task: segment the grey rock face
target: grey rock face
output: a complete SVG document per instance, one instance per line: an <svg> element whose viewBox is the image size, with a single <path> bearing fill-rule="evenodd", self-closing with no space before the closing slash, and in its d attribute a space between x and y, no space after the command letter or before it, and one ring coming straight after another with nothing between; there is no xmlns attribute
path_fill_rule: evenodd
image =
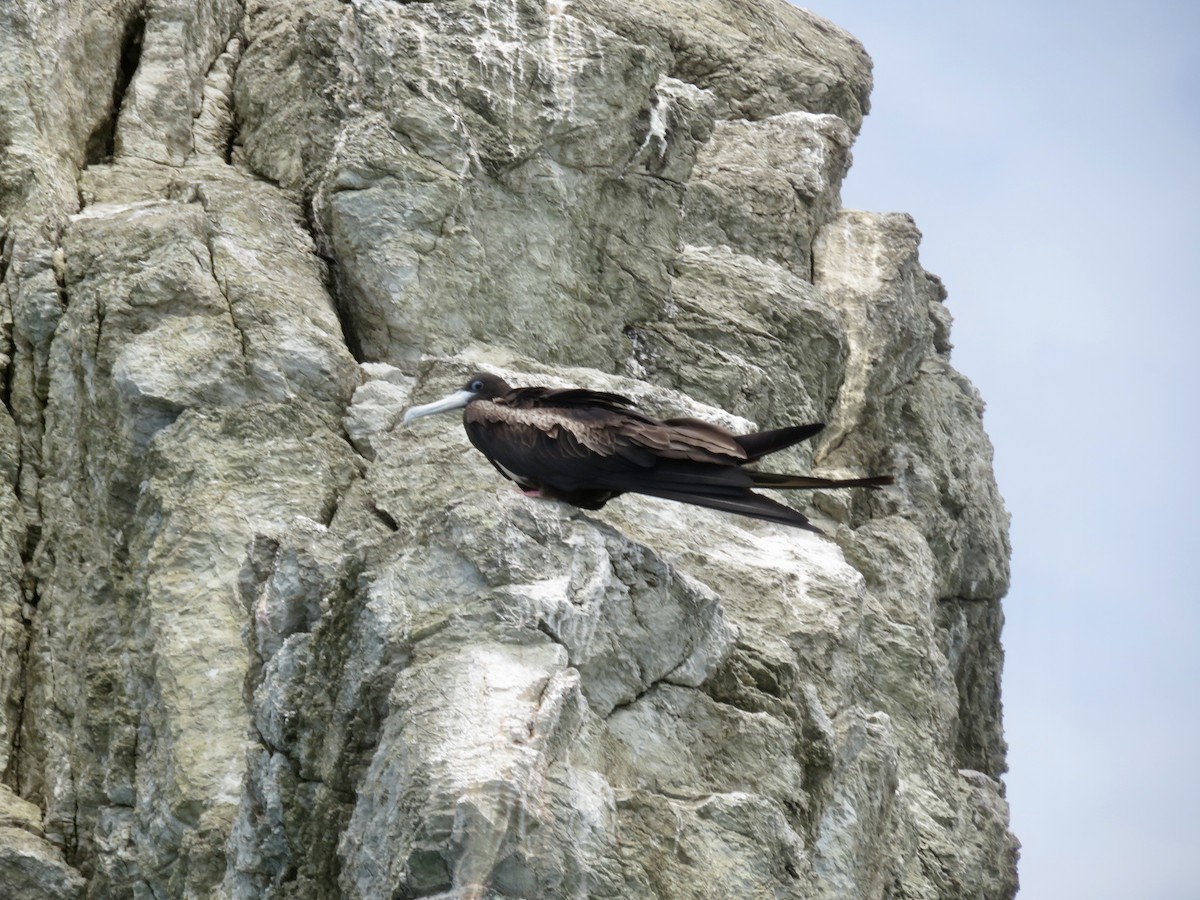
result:
<svg viewBox="0 0 1200 900"><path fill-rule="evenodd" d="M841 211L838 193L870 92L870 61L855 39L815 16L774 0L639 3L484 0L460 2L40 3L15 0L0 7L0 881L29 897L1012 897L1017 843L1007 828L999 681L1009 546L976 391L949 366L949 320L940 283L921 269L908 218ZM519 496L471 449L453 416L398 427L401 409L455 387L480 366L519 383L579 384L629 395L657 414L700 416L739 430L820 419L826 433L777 461L831 475L894 471L898 484L878 493L821 492L799 500L833 539L630 495L593 514Z"/></svg>
<svg viewBox="0 0 1200 900"><path fill-rule="evenodd" d="M8 896L27 898L34 900L83 897L86 885L85 880L74 870L64 862L58 849L45 840L40 824L41 815L38 807L18 797L6 786L0 786L0 883Z"/></svg>

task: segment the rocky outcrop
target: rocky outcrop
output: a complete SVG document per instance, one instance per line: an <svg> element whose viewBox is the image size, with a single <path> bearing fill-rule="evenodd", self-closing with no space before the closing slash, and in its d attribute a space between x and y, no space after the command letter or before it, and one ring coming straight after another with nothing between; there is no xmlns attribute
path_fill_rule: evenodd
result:
<svg viewBox="0 0 1200 900"><path fill-rule="evenodd" d="M0 881L25 896L352 897L1011 897L1017 842L1007 829L999 682L1008 521L994 483L978 394L949 364L949 317L940 283L919 266L917 230L906 217L842 211L837 194L870 91L870 60L852 37L813 15L773 0L356 2L274 0L87 4L14 0L0 8L0 786ZM448 416L398 428L402 408L454 387L480 366L510 378L618 390L660 413L699 415L735 428L826 420L821 440L781 461L833 475L893 470L898 484L875 494L818 492L805 509L832 538L629 496L594 514L527 499L505 487Z"/></svg>

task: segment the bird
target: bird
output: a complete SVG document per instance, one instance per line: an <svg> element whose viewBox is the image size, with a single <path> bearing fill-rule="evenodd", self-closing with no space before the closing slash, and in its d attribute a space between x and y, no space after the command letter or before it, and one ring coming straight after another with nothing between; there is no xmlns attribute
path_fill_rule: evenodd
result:
<svg viewBox="0 0 1200 900"><path fill-rule="evenodd" d="M821 422L738 435L714 424L690 416L658 420L637 410L635 401L621 395L579 388L511 387L494 373L476 372L461 389L437 401L409 408L402 417L404 426L419 417L461 409L468 438L501 475L515 483L527 496L558 500L586 510L597 510L621 494L635 493L733 513L824 534L799 511L751 490L759 489L875 488L895 483L891 475L844 479L756 471L747 465L814 436L825 427Z"/></svg>

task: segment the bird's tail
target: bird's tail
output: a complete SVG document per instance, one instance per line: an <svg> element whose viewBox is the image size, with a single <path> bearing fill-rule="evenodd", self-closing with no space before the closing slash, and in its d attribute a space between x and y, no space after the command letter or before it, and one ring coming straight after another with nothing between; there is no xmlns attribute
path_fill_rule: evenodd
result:
<svg viewBox="0 0 1200 900"><path fill-rule="evenodd" d="M780 489L806 489L863 487L872 488L894 484L894 476L887 475L845 479L833 479L820 477L761 472L743 469L749 475L753 486ZM782 450L817 434L825 427L821 422L807 425L793 426L734 437L738 444L747 452L748 462L754 462L762 457Z"/></svg>
<svg viewBox="0 0 1200 900"><path fill-rule="evenodd" d="M780 473L771 473L746 470L754 486L777 489L817 489L824 488L879 487L894 484L894 477L890 475L874 476L846 479L836 479Z"/></svg>
<svg viewBox="0 0 1200 900"><path fill-rule="evenodd" d="M764 496L744 489L741 493L720 494L699 492L685 489L674 489L648 485L636 489L636 493L732 513L800 528L824 535L823 531L811 523L807 517L798 511Z"/></svg>
<svg viewBox="0 0 1200 900"><path fill-rule="evenodd" d="M804 514L770 498L753 492L750 487L783 488L873 487L892 483L891 475L856 479L831 479L819 477L757 472L736 466L698 464L680 461L666 461L658 466L637 471L626 471L610 481L601 479L596 486L617 492L633 492L775 522L823 534Z"/></svg>
<svg viewBox="0 0 1200 900"><path fill-rule="evenodd" d="M747 461L751 462L799 443L819 433L825 426L822 422L804 425L792 426L749 434L735 436L734 439L747 454Z"/></svg>

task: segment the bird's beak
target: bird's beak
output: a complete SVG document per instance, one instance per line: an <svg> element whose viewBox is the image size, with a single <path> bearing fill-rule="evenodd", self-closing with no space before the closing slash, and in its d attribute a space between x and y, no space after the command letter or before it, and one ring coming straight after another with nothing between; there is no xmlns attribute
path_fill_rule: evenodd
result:
<svg viewBox="0 0 1200 900"><path fill-rule="evenodd" d="M407 424L412 420L416 418L462 408L475 396L472 392L465 390L460 390L441 399L424 405L411 407L405 412L402 420L403 424Z"/></svg>

